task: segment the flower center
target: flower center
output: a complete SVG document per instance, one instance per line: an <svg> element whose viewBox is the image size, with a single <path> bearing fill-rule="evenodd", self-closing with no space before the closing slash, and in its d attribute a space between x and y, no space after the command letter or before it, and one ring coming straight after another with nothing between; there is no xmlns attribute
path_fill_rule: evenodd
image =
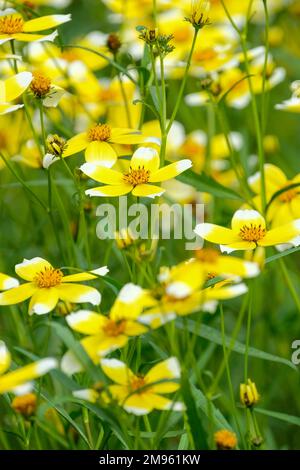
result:
<svg viewBox="0 0 300 470"><path fill-rule="evenodd" d="M204 249L200 249L196 251L196 258L201 261L203 262L212 263L216 262L219 256L219 252L216 250L211 248L208 248Z"/></svg>
<svg viewBox="0 0 300 470"><path fill-rule="evenodd" d="M134 169L130 167L128 173L124 175L123 180L127 183L131 184L132 186L136 186L140 184L147 183L149 180L150 175L150 171L145 169L144 167L138 167L138 169Z"/></svg>
<svg viewBox="0 0 300 470"><path fill-rule="evenodd" d="M19 33L23 32L23 29L24 21L22 17L18 15L7 15L9 16L0 17L0 33L3 34L10 34Z"/></svg>
<svg viewBox="0 0 300 470"><path fill-rule="evenodd" d="M34 72L33 75L33 79L30 86L31 91L32 91L37 98L41 98L47 95L49 92L51 88L51 80L46 76L39 72Z"/></svg>
<svg viewBox="0 0 300 470"><path fill-rule="evenodd" d="M111 128L109 125L105 124L98 124L91 128L90 128L87 134L87 137L89 141L106 141L110 138L111 134Z"/></svg>
<svg viewBox="0 0 300 470"><path fill-rule="evenodd" d="M208 271L206 280L208 281L214 279L217 275L217 273L213 272L209 272Z"/></svg>
<svg viewBox="0 0 300 470"><path fill-rule="evenodd" d="M256 242L262 239L266 234L266 230L260 224L258 225L253 225L252 223L249 225L244 225L240 230L239 234L243 241Z"/></svg>
<svg viewBox="0 0 300 470"><path fill-rule="evenodd" d="M54 287L60 284L63 277L63 272L62 274L61 270L50 267L45 267L44 270L43 270L36 274L36 275L33 280L33 281L38 288L47 288Z"/></svg>
<svg viewBox="0 0 300 470"><path fill-rule="evenodd" d="M145 386L146 384L145 378L141 376L138 376L131 379L130 383L130 387L132 391L137 391L141 388ZM142 392L141 390L140 394Z"/></svg>
<svg viewBox="0 0 300 470"><path fill-rule="evenodd" d="M112 321L114 320L109 320L105 326L103 328L104 332L109 336L114 337L118 336L124 332L126 325L126 321L124 320L122 320L118 322Z"/></svg>
<svg viewBox="0 0 300 470"><path fill-rule="evenodd" d="M296 188L291 188L284 192L279 195L279 200L282 202L289 202L293 199L298 195L297 190Z"/></svg>

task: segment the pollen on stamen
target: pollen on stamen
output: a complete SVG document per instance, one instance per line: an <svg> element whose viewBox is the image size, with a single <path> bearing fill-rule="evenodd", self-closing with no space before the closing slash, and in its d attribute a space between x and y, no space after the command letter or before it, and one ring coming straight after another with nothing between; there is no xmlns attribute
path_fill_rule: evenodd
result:
<svg viewBox="0 0 300 470"><path fill-rule="evenodd" d="M145 378L142 376L137 376L132 379L130 383L130 388L131 386L132 391L138 392L139 390L139 389L143 388L146 384ZM140 394L142 391L141 389Z"/></svg>
<svg viewBox="0 0 300 470"><path fill-rule="evenodd" d="M126 325L126 321L114 322L116 321L110 320L109 320L105 326L103 328L104 331L108 336L115 337L123 333L125 333L124 332Z"/></svg>
<svg viewBox="0 0 300 470"><path fill-rule="evenodd" d="M36 98L42 98L44 97L50 92L51 88L51 82L50 78L39 72L35 71L34 73L33 71L33 79L30 86L31 91L32 91Z"/></svg>
<svg viewBox="0 0 300 470"><path fill-rule="evenodd" d="M0 17L0 34L12 34L19 33L23 32L24 21L22 17L19 15L10 15L6 16Z"/></svg>
<svg viewBox="0 0 300 470"><path fill-rule="evenodd" d="M38 288L47 288L54 287L60 284L62 280L63 276L63 274L61 270L50 267L45 267L44 270L40 271L35 277L33 281Z"/></svg>
<svg viewBox="0 0 300 470"><path fill-rule="evenodd" d="M131 168L130 166L129 171L123 178L125 182L135 186L142 184L148 183L150 176L150 171L145 169L144 167L139 167L136 169Z"/></svg>
<svg viewBox="0 0 300 470"><path fill-rule="evenodd" d="M240 230L239 234L243 241L256 242L262 239L266 234L266 230L260 225L262 224L256 225L255 225L251 223L250 225L244 225Z"/></svg>
<svg viewBox="0 0 300 470"><path fill-rule="evenodd" d="M90 128L87 134L87 137L90 142L95 141L107 141L111 136L111 128L109 125L105 124L96 124L94 127Z"/></svg>

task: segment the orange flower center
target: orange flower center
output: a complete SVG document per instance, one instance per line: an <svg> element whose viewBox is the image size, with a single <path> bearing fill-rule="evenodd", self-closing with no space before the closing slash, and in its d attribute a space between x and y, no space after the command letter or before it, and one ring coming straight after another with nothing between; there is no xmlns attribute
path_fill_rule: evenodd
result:
<svg viewBox="0 0 300 470"><path fill-rule="evenodd" d="M98 124L91 128L90 128L87 134L87 137L89 141L106 141L110 138L111 134L111 128L109 125L105 124Z"/></svg>
<svg viewBox="0 0 300 470"><path fill-rule="evenodd" d="M44 270L43 270L36 274L36 275L33 280L33 281L38 288L47 288L54 287L60 284L62 280L63 276L63 274L61 270L50 267L45 267Z"/></svg>
<svg viewBox="0 0 300 470"><path fill-rule="evenodd" d="M46 76L39 72L34 72L33 75L33 79L30 86L31 91L32 91L37 98L41 98L47 95L49 92L51 88L51 80Z"/></svg>
<svg viewBox="0 0 300 470"><path fill-rule="evenodd" d="M138 167L138 169L134 169L130 167L128 173L124 175L123 180L127 183L131 184L132 186L136 186L140 184L148 183L150 175L150 171L145 169L144 167Z"/></svg>
<svg viewBox="0 0 300 470"><path fill-rule="evenodd" d="M203 262L212 263L216 262L219 256L219 252L216 250L212 248L208 248L204 249L200 249L196 251L196 258L201 261Z"/></svg>
<svg viewBox="0 0 300 470"><path fill-rule="evenodd" d="M103 327L104 332L109 336L114 337L118 336L124 332L126 325L126 321L124 320L117 322L116 322L112 320L108 320L107 324Z"/></svg>
<svg viewBox="0 0 300 470"><path fill-rule="evenodd" d="M145 386L146 384L145 378L142 376L138 376L131 379L130 383L130 387L132 391L137 391L141 388ZM142 392L141 390L140 394Z"/></svg>
<svg viewBox="0 0 300 470"><path fill-rule="evenodd" d="M208 281L214 279L217 275L217 273L211 272L210 271L207 275L207 279L206 280Z"/></svg>
<svg viewBox="0 0 300 470"><path fill-rule="evenodd" d="M284 192L279 195L279 200L282 202L289 202L293 199L298 195L297 188L291 188ZM285 186L287 186L291 183L289 183ZM283 187L282 189L284 189Z"/></svg>
<svg viewBox="0 0 300 470"><path fill-rule="evenodd" d="M257 225L253 225L252 223L249 225L244 225L240 230L239 234L243 241L256 242L262 239L266 234L266 230L261 225L261 224Z"/></svg>
<svg viewBox="0 0 300 470"><path fill-rule="evenodd" d="M23 32L24 21L22 17L18 15L10 15L6 16L0 17L0 33L3 34L10 34L19 33Z"/></svg>

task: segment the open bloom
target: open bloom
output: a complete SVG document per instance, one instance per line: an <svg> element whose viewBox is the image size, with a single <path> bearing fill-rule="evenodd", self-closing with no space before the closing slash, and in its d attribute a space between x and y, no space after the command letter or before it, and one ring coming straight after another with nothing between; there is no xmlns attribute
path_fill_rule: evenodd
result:
<svg viewBox="0 0 300 470"><path fill-rule="evenodd" d="M26 21L21 14L12 9L7 9L0 12L0 45L10 40L14 40L26 42L37 41L53 41L58 33L55 31L49 35L31 34L41 31L51 29L59 25L67 22L71 20L71 14L63 15L51 15L33 19Z"/></svg>
<svg viewBox="0 0 300 470"><path fill-rule="evenodd" d="M193 313L200 310L214 311L217 304L216 300L224 300L239 296L247 292L247 287L244 283L235 284L231 281L225 281L216 283L213 287L204 288L208 275L208 271L205 265L196 259L191 259L169 268L162 266L158 278L159 284L151 291L152 297L156 300L156 304L141 315L139 321L151 326L153 328L158 327L162 324L172 320L178 315L183 316Z"/></svg>
<svg viewBox="0 0 300 470"><path fill-rule="evenodd" d="M59 300L74 303L82 303L86 302L97 306L101 300L100 294L95 288L76 283L84 281L95 279L100 275L105 275L108 271L107 267L102 267L92 271L68 275L64 275L62 271L53 267L49 262L39 257L36 257L29 260L26 259L21 263L15 266L16 273L27 282L1 293L0 294L0 305L12 305L17 304L31 298L29 306L29 314L46 314L53 310L56 306Z"/></svg>
<svg viewBox="0 0 300 470"><path fill-rule="evenodd" d="M100 358L115 350L120 348L126 345L130 337L141 335L147 331L146 327L138 323L138 317L149 300L147 292L137 285L131 284L126 284L121 290L108 316L85 310L81 310L70 314L66 318L67 324L74 330L87 336L80 342L94 363L98 363ZM64 356L62 362L62 368L67 374L72 374L81 370L81 365L70 350Z"/></svg>
<svg viewBox="0 0 300 470"><path fill-rule="evenodd" d="M111 128L111 126L107 124L96 124L87 131L79 134L73 137L67 142L67 146L62 156L67 157L85 150L85 158L87 162L111 168L116 161L118 156L117 145L129 145L143 143L144 138L138 130L123 128Z"/></svg>
<svg viewBox="0 0 300 470"><path fill-rule="evenodd" d="M292 97L287 100L286 100L281 103L276 105L275 108L278 110L287 111L295 113L300 113L300 80L293 81L290 87L292 92Z"/></svg>
<svg viewBox="0 0 300 470"><path fill-rule="evenodd" d="M270 202L275 193L280 192L272 201L269 206L267 212L267 220L275 227L279 226L283 223L291 222L295 219L300 218L300 172L290 180L289 180L280 168L272 164L265 164L264 167L267 201ZM261 175L259 171L252 176L248 178L248 184L256 195L253 200L255 207L259 209L261 206L261 198L260 194L261 190Z"/></svg>
<svg viewBox="0 0 300 470"><path fill-rule="evenodd" d="M19 285L19 281L16 279L12 277L2 273L0 273L0 291L2 291L17 287Z"/></svg>
<svg viewBox="0 0 300 470"><path fill-rule="evenodd" d="M172 357L157 364L148 371L147 375L134 374L125 363L115 359L101 359L101 366L105 374L115 383L109 386L109 391L112 397L128 412L138 415L142 415L147 414L155 409L162 410L170 410L181 411L183 407L182 403L173 401L161 395L176 392L179 388L179 383L176 382L180 379L180 367L176 358Z"/></svg>
<svg viewBox="0 0 300 470"><path fill-rule="evenodd" d="M21 104L14 105L10 102L21 96L24 91L28 88L32 80L32 74L29 72L21 72L5 80L0 80L0 115L8 113L16 110L24 106ZM0 19L1 22L1 16Z"/></svg>
<svg viewBox="0 0 300 470"><path fill-rule="evenodd" d="M52 358L45 358L5 374L11 364L11 356L4 342L0 340L0 394L11 392L18 394L28 393L32 386L31 382L32 380L45 374L49 371L57 366L56 360Z"/></svg>
<svg viewBox="0 0 300 470"><path fill-rule="evenodd" d="M134 196L149 197L154 197L163 194L165 190L160 187L148 183L153 183L165 181L175 177L192 166L191 161L187 159L176 162L159 169L159 156L156 150L152 148L141 147L135 151L131 159L129 168L122 173L118 171L101 167L87 163L81 166L81 170L87 175L97 181L106 184L105 186L97 187L86 191L86 194L92 196L119 196L127 194L131 191Z"/></svg>
<svg viewBox="0 0 300 470"><path fill-rule="evenodd" d="M43 106L48 107L56 107L66 91L62 88L52 83L51 79L43 73L39 71L33 71L33 79L30 86L30 89L36 99L38 99L42 101Z"/></svg>
<svg viewBox="0 0 300 470"><path fill-rule="evenodd" d="M267 230L265 220L260 213L254 210L244 209L246 210L237 210L233 216L231 224L231 229L209 223L202 223L197 225L195 229L195 233L209 242L220 244L221 251L230 252L237 250L250 250L254 249L258 246L264 247L287 243L297 246L300 244L300 219L295 220L287 224L282 225L271 230Z"/></svg>

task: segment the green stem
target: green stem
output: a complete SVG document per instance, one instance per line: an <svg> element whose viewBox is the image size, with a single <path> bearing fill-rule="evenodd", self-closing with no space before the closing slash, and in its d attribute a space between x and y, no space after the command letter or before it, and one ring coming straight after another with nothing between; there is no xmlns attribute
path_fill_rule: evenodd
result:
<svg viewBox="0 0 300 470"><path fill-rule="evenodd" d="M293 284L291 280L285 263L283 259L281 257L278 261L280 266L283 277L289 290L292 297L297 308L299 313L300 313L300 301L297 293Z"/></svg>
<svg viewBox="0 0 300 470"><path fill-rule="evenodd" d="M196 42L199 30L196 27L194 30L194 34L193 39L186 66L184 74L179 91L175 105L166 130L167 134L168 134L175 119L180 105L185 88L186 82L188 77L188 73L190 68L192 58Z"/></svg>

